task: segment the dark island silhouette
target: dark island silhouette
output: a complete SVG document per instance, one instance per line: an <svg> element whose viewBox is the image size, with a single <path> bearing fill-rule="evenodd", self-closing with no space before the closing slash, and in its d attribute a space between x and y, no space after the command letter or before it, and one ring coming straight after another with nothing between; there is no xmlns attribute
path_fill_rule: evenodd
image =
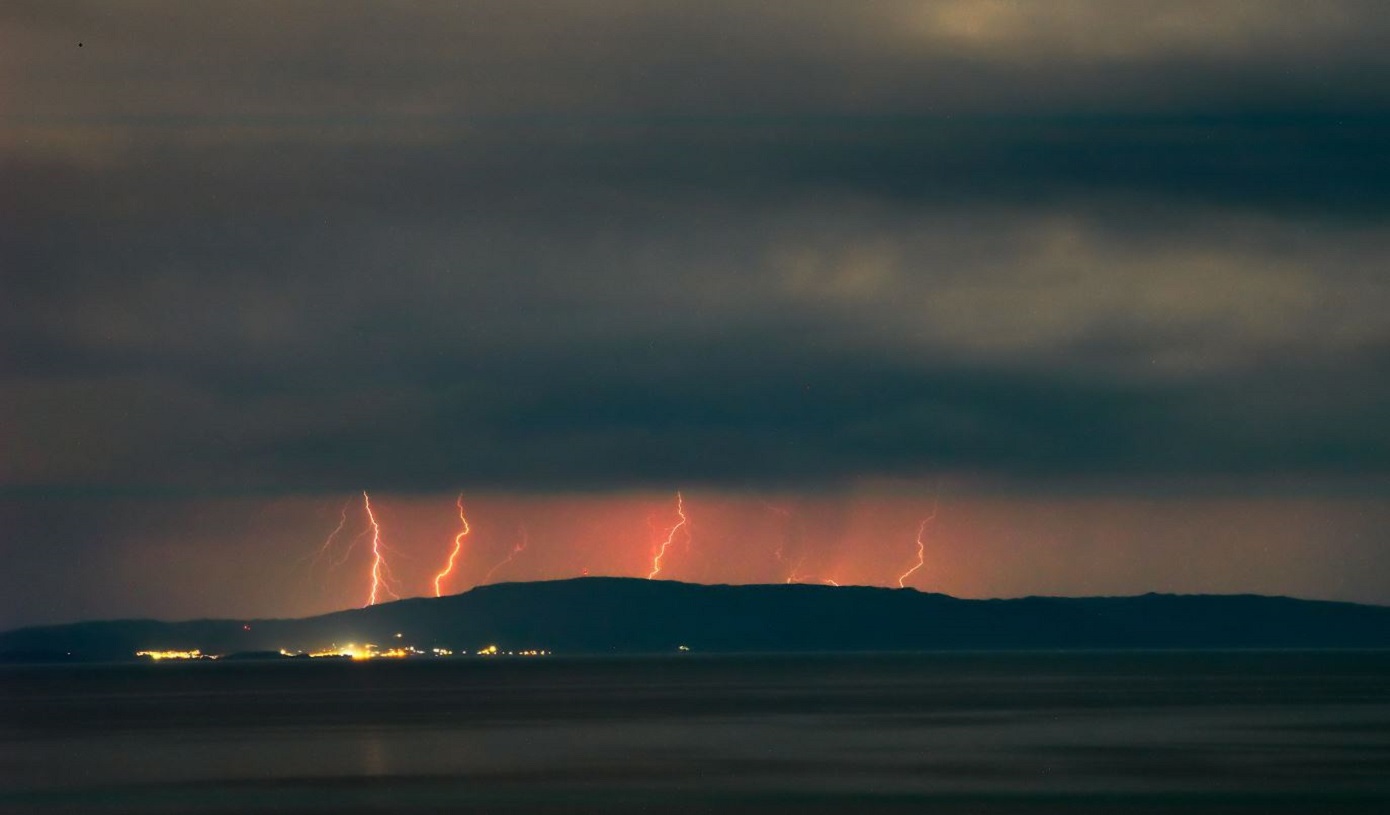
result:
<svg viewBox="0 0 1390 815"><path fill-rule="evenodd" d="M968 600L908 589L807 585L705 585L626 578L579 578L565 580L485 585L451 597L410 599L303 619L159 621L118 620L23 628L0 634L0 654L11 661L131 660L139 650L201 650L204 654L274 656L282 650L307 651L345 643L407 644L428 652L433 648L472 652L493 644L504 650L542 649L558 655L741 652L779 653L963 650L1084 649L1390 648L1390 607L1252 595L1147 595L1128 597L1029 597L1016 599Z"/></svg>

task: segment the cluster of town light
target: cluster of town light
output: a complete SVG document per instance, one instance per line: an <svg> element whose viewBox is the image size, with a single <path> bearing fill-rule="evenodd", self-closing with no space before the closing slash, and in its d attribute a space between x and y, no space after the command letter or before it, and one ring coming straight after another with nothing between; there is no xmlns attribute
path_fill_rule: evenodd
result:
<svg viewBox="0 0 1390 815"><path fill-rule="evenodd" d="M290 651L282 648L280 653L285 656L307 656L312 658L343 657L359 660L377 658L404 658L410 656L422 656L426 653L413 647L395 647L383 650L374 644L368 643L361 645L348 643L342 646L333 643L329 648L307 651Z"/></svg>
<svg viewBox="0 0 1390 815"><path fill-rule="evenodd" d="M398 645L384 649L373 643L350 643L339 645L335 643L326 648L303 650L279 649L279 655L287 657L330 658L349 658L355 660L385 658L445 657L469 655L469 651L434 647L426 651L409 645ZM136 652L136 656L157 661L170 660L218 659L220 655L203 654L200 650L144 650ZM551 651L540 649L504 650L494 643L474 651L476 656L518 656L529 657L550 655ZM394 638L400 639L405 635L397 633Z"/></svg>
<svg viewBox="0 0 1390 815"><path fill-rule="evenodd" d="M187 660L216 659L217 655L205 655L199 650L144 650L135 652L136 656L157 661L168 660Z"/></svg>
<svg viewBox="0 0 1390 815"><path fill-rule="evenodd" d="M326 649L307 652L294 652L282 649L281 654L286 656L331 657L349 657L356 660L379 658L435 657L461 656L470 654L465 650L456 651L442 648L433 648L427 651L410 646L399 646L384 650L371 643L360 645L349 643L343 646L334 645ZM474 656L543 656L550 655L551 651L539 649L513 650L503 650L494 643L474 651Z"/></svg>
<svg viewBox="0 0 1390 815"><path fill-rule="evenodd" d="M494 644L481 649L475 653L479 656L546 656L552 653L547 650L533 649L517 651L505 650L500 650L498 646Z"/></svg>

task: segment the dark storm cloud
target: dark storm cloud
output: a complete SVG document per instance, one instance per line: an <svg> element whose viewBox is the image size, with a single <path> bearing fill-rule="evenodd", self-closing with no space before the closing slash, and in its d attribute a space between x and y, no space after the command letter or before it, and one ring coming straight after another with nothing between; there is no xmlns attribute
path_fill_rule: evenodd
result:
<svg viewBox="0 0 1390 815"><path fill-rule="evenodd" d="M6 487L336 488L365 482L423 489L457 484L604 485L683 480L802 482L947 469L991 473L1383 473L1390 465L1387 394L1390 137L1390 25L1376 3L941 3L231 4L8 4L0 68L10 81L1 125L5 482Z"/></svg>

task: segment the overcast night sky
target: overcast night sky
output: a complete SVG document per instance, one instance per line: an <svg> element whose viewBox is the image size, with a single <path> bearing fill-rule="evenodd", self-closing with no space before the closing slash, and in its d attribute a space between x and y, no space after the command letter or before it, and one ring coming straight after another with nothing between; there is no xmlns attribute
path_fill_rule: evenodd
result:
<svg viewBox="0 0 1390 815"><path fill-rule="evenodd" d="M676 490L690 518L660 577L715 582L823 581L897 585L925 516L924 563L906 585L963 596L1248 591L1390 604L1390 19L1381 0L720 2L40 2L0 5L0 596L0 627L92 617L294 616L363 604L367 590L361 490L372 492L401 596L423 595L455 535L460 491L473 528L447 589L463 591L523 544L495 580L649 573L653 544L676 523ZM332 558L313 556L344 516Z"/></svg>

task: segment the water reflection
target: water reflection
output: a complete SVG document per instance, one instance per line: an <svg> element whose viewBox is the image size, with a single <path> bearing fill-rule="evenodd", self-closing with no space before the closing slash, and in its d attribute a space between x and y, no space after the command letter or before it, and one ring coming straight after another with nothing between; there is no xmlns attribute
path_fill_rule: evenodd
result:
<svg viewBox="0 0 1390 815"><path fill-rule="evenodd" d="M557 660L545 663L119 666L6 670L0 700L0 809L25 812L268 811L450 811L474 806L493 811L1019 811L1390 811L1390 655L1375 653L1271 654L1189 654L954 655L864 658L716 658L673 660Z"/></svg>

